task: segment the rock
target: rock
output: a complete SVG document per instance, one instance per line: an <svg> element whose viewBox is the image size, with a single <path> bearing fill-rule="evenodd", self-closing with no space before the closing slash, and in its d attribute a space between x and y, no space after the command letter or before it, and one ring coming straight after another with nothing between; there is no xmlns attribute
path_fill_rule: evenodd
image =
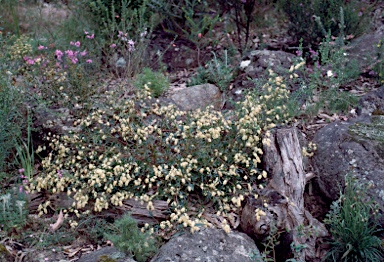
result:
<svg viewBox="0 0 384 262"><path fill-rule="evenodd" d="M374 199L379 204L381 213L383 213L384 199L384 116L363 116L350 122L335 122L328 125L317 132L313 140L317 146L317 150L312 159L314 170L317 175L315 183L319 188L322 195L333 201L339 197L340 188L344 183L344 176L348 173L354 172L360 179L374 183L374 187L368 190L368 195ZM383 227L384 223L384 215L379 216L379 222Z"/></svg>
<svg viewBox="0 0 384 262"><path fill-rule="evenodd" d="M244 69L248 77L255 78L259 78L264 75L265 70L269 68L278 74L286 74L286 71L290 68L294 61L296 56L292 54L282 51L260 50L255 50L250 52L245 61L248 59L252 61Z"/></svg>
<svg viewBox="0 0 384 262"><path fill-rule="evenodd" d="M253 240L244 233L234 232L227 234L222 230L207 228L193 234L189 233L189 232L177 237L173 238L167 243L160 248L159 253L150 262L190 262L194 261L209 262L240 262L255 261L250 258L250 255L255 253L260 254Z"/></svg>
<svg viewBox="0 0 384 262"><path fill-rule="evenodd" d="M350 60L357 60L360 71L365 69L370 70L372 66L378 62L377 45L382 38L383 40L384 34L384 26L382 26L373 32L365 34L352 40L350 44L345 48L347 55Z"/></svg>
<svg viewBox="0 0 384 262"><path fill-rule="evenodd" d="M135 260L131 258L127 257L127 255L119 251L114 247L105 247L101 249L91 253L82 255L79 260L76 261L79 262L102 262L106 261L127 262L135 262ZM105 259L107 258L111 259L109 260Z"/></svg>
<svg viewBox="0 0 384 262"><path fill-rule="evenodd" d="M202 84L200 85L192 86L187 88L175 91L170 97L173 103L177 105L179 109L187 111L190 110L203 109L208 106L213 105L217 110L221 109L222 103L221 97L222 97L221 93L218 87L212 84Z"/></svg>
<svg viewBox="0 0 384 262"><path fill-rule="evenodd" d="M358 111L359 115L372 115L370 114L379 115L384 115L384 86L383 86L377 90L366 95L359 101L359 106Z"/></svg>

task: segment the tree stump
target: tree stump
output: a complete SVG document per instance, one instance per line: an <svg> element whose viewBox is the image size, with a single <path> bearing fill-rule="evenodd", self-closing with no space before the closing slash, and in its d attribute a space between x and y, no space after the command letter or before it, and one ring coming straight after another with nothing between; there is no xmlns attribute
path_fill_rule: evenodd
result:
<svg viewBox="0 0 384 262"><path fill-rule="evenodd" d="M263 158L265 171L268 173L269 180L266 188L260 190L258 199L249 197L242 213L240 225L244 231L256 239L262 239L270 233L272 222L277 229L282 231L287 230L290 234L292 242L295 247L303 247L296 249L296 258L300 261L316 261L319 255L316 251L316 238L328 236L329 234L324 225L312 216L304 207L304 195L305 185L308 179L312 177L311 175L306 176L303 168L301 151L296 128L285 128L283 129L276 129L271 135L270 139L271 141L270 146L264 146L263 150L264 154ZM257 220L255 214L257 208L261 209L267 214Z"/></svg>

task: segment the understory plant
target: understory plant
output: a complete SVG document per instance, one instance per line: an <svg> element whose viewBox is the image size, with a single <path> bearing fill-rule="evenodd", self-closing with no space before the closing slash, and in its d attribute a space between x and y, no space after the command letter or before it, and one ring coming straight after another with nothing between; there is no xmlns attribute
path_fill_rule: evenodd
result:
<svg viewBox="0 0 384 262"><path fill-rule="evenodd" d="M34 170L34 152L31 133L32 118L30 115L30 113L28 109L27 124L27 128L26 133L27 131L26 143L22 137L17 137L14 141L16 149L17 155L17 161L19 165L20 169L27 180L28 181L30 181L33 176Z"/></svg>
<svg viewBox="0 0 384 262"><path fill-rule="evenodd" d="M297 41L302 38L304 41L305 45L319 43L326 35L329 29L333 36L338 36L343 30L346 35L350 35L357 36L363 33L369 25L369 17L372 6L368 1L360 1L354 0L350 1L336 0L328 0L324 1L316 0L279 0L278 3L279 7L284 11L290 21L290 31ZM339 16L340 8L344 9L344 13L343 17L345 26L342 28L339 27L342 18Z"/></svg>
<svg viewBox="0 0 384 262"><path fill-rule="evenodd" d="M15 147L14 141L13 137L21 135L21 127L25 122L22 113L21 109L23 108L22 100L22 96L19 91L13 88L10 83L8 78L11 78L11 75L8 76L0 72L0 171L3 171L10 167L7 163L13 163L13 154Z"/></svg>
<svg viewBox="0 0 384 262"><path fill-rule="evenodd" d="M148 62L148 47L151 37L153 29L157 24L158 20L156 14L150 11L148 4L148 0L139 1L123 0L116 1L96 0L89 3L90 8L94 15L95 22L100 23L100 36L95 39L99 47L102 51L103 60L107 66L107 69L119 77L133 77L142 72L143 68L152 65Z"/></svg>
<svg viewBox="0 0 384 262"><path fill-rule="evenodd" d="M114 245L119 250L132 256L139 262L143 262L147 261L147 259L155 254L157 250L156 241L154 238L147 233L143 233L139 228L135 219L129 214L125 214L121 219L115 221L113 229L114 232L109 234L105 234L105 238L110 240Z"/></svg>
<svg viewBox="0 0 384 262"><path fill-rule="evenodd" d="M27 202L25 200L25 196L23 191L19 192L17 189L15 192L11 191L6 193L7 194L0 195L0 232L10 232L8 231L16 228L20 229L25 223L28 212Z"/></svg>
<svg viewBox="0 0 384 262"><path fill-rule="evenodd" d="M381 230L375 220L375 216L378 212L378 208L374 203L367 195L367 190L371 185L357 179L350 174L345 175L345 188L340 193L339 199L332 203L330 212L328 213L324 222L327 225L332 237L329 242L331 247L325 258L325 261L341 261L345 262L350 261L383 261L384 257L384 252L382 240L377 235Z"/></svg>
<svg viewBox="0 0 384 262"><path fill-rule="evenodd" d="M213 55L213 59L206 64L205 67L199 67L197 71L197 75L191 78L188 84L189 86L207 83L213 84L219 87L222 92L228 91L230 82L234 79L233 70L228 57L227 50L225 50L224 53L223 58L218 58L214 52Z"/></svg>
<svg viewBox="0 0 384 262"><path fill-rule="evenodd" d="M152 95L156 98L163 94L169 87L170 84L168 78L161 73L152 71L150 68L144 68L142 72L143 73L138 74L136 77L134 85L138 88L144 88L145 84L151 91Z"/></svg>
<svg viewBox="0 0 384 262"><path fill-rule="evenodd" d="M201 217L205 210L200 201L211 201L218 215L222 215L239 210L246 194L255 194L252 184L262 187L267 174L260 166L262 151L261 144L269 144L269 130L277 125L286 121L288 117L284 103L288 93L283 84L273 89L266 86L263 95L249 94L243 102L238 102L238 110L228 115L210 108L190 112L180 111L174 105L161 106L152 98L149 88L139 91L136 97L129 100L119 98L118 94L107 93L106 101L88 115L75 121L74 125L82 129L81 133L74 133L62 136L48 135L46 139L50 149L47 157L42 160L43 172L28 185L31 192L47 190L53 193L65 192L75 200L75 204L68 211L87 214L90 208L98 212L111 207L122 205L124 200L133 198L143 202L149 211L154 210L154 200L166 200L170 208L170 218L160 224L160 228L171 228L179 225L191 228L192 232L210 223ZM221 225L227 232L231 229L225 219ZM41 215L49 203L40 206ZM191 205L197 207L190 210ZM38 147L37 152L43 149ZM278 76L272 75L278 80Z"/></svg>

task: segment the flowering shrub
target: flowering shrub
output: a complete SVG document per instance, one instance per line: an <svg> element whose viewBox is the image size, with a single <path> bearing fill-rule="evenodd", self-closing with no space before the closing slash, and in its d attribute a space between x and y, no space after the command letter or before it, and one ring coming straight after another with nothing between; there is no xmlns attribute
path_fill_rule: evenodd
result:
<svg viewBox="0 0 384 262"><path fill-rule="evenodd" d="M26 80L30 82L39 92L42 98L56 105L72 105L86 102L94 90L92 83L87 78L86 71L92 67L93 61L88 55L88 51L81 48L81 41L71 41L67 50L56 49L52 47L42 45L38 45L37 48L33 49L29 38L23 36L18 39L15 42L10 48L11 59L15 61L19 61L19 71L24 74ZM93 39L94 35L86 34L89 39Z"/></svg>
<svg viewBox="0 0 384 262"><path fill-rule="evenodd" d="M148 102L150 92L139 93L135 100L118 100L109 93L106 107L95 110L86 117L75 121L75 125L81 127L82 132L63 136L46 136L52 152L41 162L45 171L31 182L29 191L49 190L53 193L66 192L74 198L75 204L69 211L77 213L89 209L99 212L110 207L122 205L125 199L135 198L146 203L148 210L153 210L153 199L167 200L172 210L169 221L161 223L161 227L172 227L175 223L190 227L192 231L198 230L198 223L208 224L201 216L205 207L198 209L193 216L189 213L188 200L194 195L213 202L219 216L238 210L245 195L256 194L253 186L263 187L263 180L267 177L267 173L259 168L262 152L261 145L269 143L269 130L286 119L284 100L288 94L280 79L280 88L273 89L266 85L263 96L249 94L244 101L238 104L238 110L228 115L211 109L197 111L189 113L177 110L173 105L161 106L157 103ZM268 107L271 100L280 101L280 107ZM41 215L46 209L47 203L40 207ZM229 224L225 221L222 228L229 230ZM273 74L274 79L279 78Z"/></svg>

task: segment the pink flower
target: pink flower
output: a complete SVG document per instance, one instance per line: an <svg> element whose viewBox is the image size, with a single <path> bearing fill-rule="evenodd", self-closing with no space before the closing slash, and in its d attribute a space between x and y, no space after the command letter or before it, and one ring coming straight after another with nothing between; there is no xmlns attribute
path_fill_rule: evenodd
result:
<svg viewBox="0 0 384 262"><path fill-rule="evenodd" d="M22 193L23 191L23 186L19 186L19 192Z"/></svg>
<svg viewBox="0 0 384 262"><path fill-rule="evenodd" d="M111 43L110 48L115 48L116 46L116 44L112 44Z"/></svg>
<svg viewBox="0 0 384 262"><path fill-rule="evenodd" d="M74 45L76 44L72 41L71 40L70 45Z"/></svg>
<svg viewBox="0 0 384 262"><path fill-rule="evenodd" d="M63 52L60 50L56 50L55 54L58 60L61 61L62 60Z"/></svg>
<svg viewBox="0 0 384 262"><path fill-rule="evenodd" d="M32 65L36 62L32 59L28 59L27 62L28 64Z"/></svg>
<svg viewBox="0 0 384 262"><path fill-rule="evenodd" d="M62 178L62 171L60 170L57 171L59 178Z"/></svg>
<svg viewBox="0 0 384 262"><path fill-rule="evenodd" d="M85 35L88 35L89 33L89 32L84 30Z"/></svg>
<svg viewBox="0 0 384 262"><path fill-rule="evenodd" d="M43 46L43 45L39 45L41 46L38 46L38 50L41 50L46 49L48 48Z"/></svg>
<svg viewBox="0 0 384 262"><path fill-rule="evenodd" d="M94 34L90 35L85 36L89 39L93 39L94 38Z"/></svg>
<svg viewBox="0 0 384 262"><path fill-rule="evenodd" d="M80 47L81 44L78 40L75 44L76 47Z"/></svg>
<svg viewBox="0 0 384 262"><path fill-rule="evenodd" d="M135 47L134 46L135 44L133 40L131 39L129 40L128 41L128 45L129 45L128 49L130 52L134 51Z"/></svg>
<svg viewBox="0 0 384 262"><path fill-rule="evenodd" d="M198 38L202 38L202 34L200 32L198 35Z"/></svg>
<svg viewBox="0 0 384 262"><path fill-rule="evenodd" d="M20 173L24 173L26 171L24 170L26 169L22 168L17 171Z"/></svg>
<svg viewBox="0 0 384 262"><path fill-rule="evenodd" d="M87 53L87 51L85 49L82 53L81 51L80 54L81 56L85 56Z"/></svg>
<svg viewBox="0 0 384 262"><path fill-rule="evenodd" d="M76 57L72 57L71 60L72 63L75 64L79 61L78 60Z"/></svg>
<svg viewBox="0 0 384 262"><path fill-rule="evenodd" d="M89 59L85 61L89 64L93 62L91 61L93 60Z"/></svg>

